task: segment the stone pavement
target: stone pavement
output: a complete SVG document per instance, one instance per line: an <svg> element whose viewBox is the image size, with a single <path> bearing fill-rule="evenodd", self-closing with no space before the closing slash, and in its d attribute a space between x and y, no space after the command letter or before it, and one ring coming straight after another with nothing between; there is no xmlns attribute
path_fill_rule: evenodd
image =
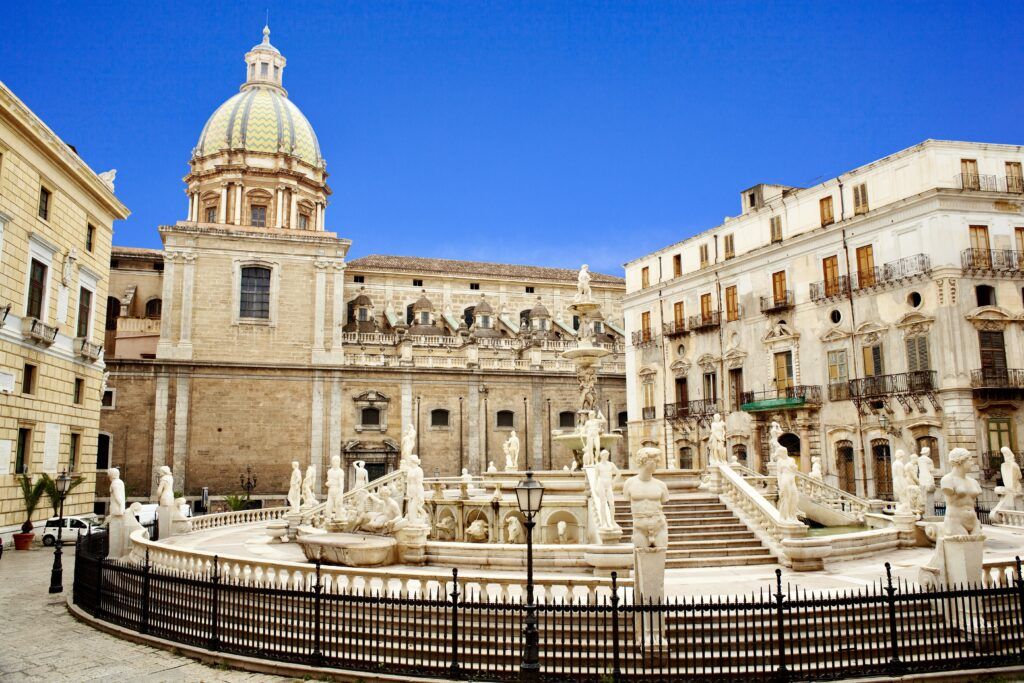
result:
<svg viewBox="0 0 1024 683"><path fill-rule="evenodd" d="M52 595L48 593L53 556L52 548L17 552L11 543L0 560L0 679L6 683L25 681L70 681L157 682L174 681L207 682L266 681L284 682L290 679L211 667L166 651L121 640L79 622L66 611L65 600L70 591L74 564L74 547L66 546L64 550L64 593Z"/></svg>

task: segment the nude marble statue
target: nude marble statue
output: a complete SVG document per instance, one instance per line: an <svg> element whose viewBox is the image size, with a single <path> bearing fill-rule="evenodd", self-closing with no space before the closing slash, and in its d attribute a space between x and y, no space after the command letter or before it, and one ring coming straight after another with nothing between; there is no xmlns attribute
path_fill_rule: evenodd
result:
<svg viewBox="0 0 1024 683"><path fill-rule="evenodd" d="M711 425L708 443L709 451L709 462L713 464L723 463L727 462L726 446L726 425L720 414L716 413L713 418Z"/></svg>
<svg viewBox="0 0 1024 683"><path fill-rule="evenodd" d="M315 506L318 501L314 489L316 485L316 470L315 465L310 464L307 468L305 477L302 482L302 507L309 508Z"/></svg>
<svg viewBox="0 0 1024 683"><path fill-rule="evenodd" d="M669 491L664 482L654 479L653 475L660 462L661 452L658 448L646 447L639 449L635 457L638 473L624 482L621 495L630 503L633 526L632 541L636 549L665 549L668 545L668 528L663 506L669 499Z"/></svg>
<svg viewBox="0 0 1024 683"><path fill-rule="evenodd" d="M513 430L508 438L504 443L502 447L506 458L506 471L518 471L518 463L520 447L519 439L515 430Z"/></svg>
<svg viewBox="0 0 1024 683"><path fill-rule="evenodd" d="M292 461L292 470L287 498L291 512L299 512L301 501L302 473L298 461Z"/></svg>
<svg viewBox="0 0 1024 683"><path fill-rule="evenodd" d="M775 460L777 467L778 500L777 509L783 522L792 523L799 523L798 510L799 492L796 481L798 466L795 460L789 455L787 450L783 445L776 450Z"/></svg>
<svg viewBox="0 0 1024 683"><path fill-rule="evenodd" d="M610 460L609 450L602 450L596 465L597 485L594 491L595 505L597 513L600 528L616 528L615 511L614 486L621 477L620 469Z"/></svg>
<svg viewBox="0 0 1024 683"><path fill-rule="evenodd" d="M173 507L174 503L174 480L171 470L167 465L159 467L160 477L157 489L157 495L160 506Z"/></svg>
<svg viewBox="0 0 1024 683"><path fill-rule="evenodd" d="M331 457L331 466L327 471L326 485L328 493L326 503L326 513L328 520L340 517L342 504L342 498L344 491L344 471L341 466L341 457L336 455Z"/></svg>

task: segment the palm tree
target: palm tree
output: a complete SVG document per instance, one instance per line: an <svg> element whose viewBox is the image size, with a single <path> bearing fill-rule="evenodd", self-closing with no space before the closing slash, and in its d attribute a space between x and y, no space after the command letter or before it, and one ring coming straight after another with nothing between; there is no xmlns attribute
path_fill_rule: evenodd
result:
<svg viewBox="0 0 1024 683"><path fill-rule="evenodd" d="M61 495L58 488L56 479L52 478L47 474L43 473L40 480L44 485L44 489L45 493L49 499L55 516L59 514L59 508L61 500ZM79 475L73 478L69 483L65 497L77 486L85 480L84 476Z"/></svg>
<svg viewBox="0 0 1024 683"><path fill-rule="evenodd" d="M45 478L41 478L33 483L29 476L24 474L19 477L19 482L26 512L26 520L21 528L22 533L26 534L31 533L33 529L33 525L31 521L32 516L40 501L42 496L46 490Z"/></svg>

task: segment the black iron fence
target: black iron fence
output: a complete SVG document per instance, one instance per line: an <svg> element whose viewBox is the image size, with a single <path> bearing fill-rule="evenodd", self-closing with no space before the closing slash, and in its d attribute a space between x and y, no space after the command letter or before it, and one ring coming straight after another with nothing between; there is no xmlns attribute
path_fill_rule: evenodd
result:
<svg viewBox="0 0 1024 683"><path fill-rule="evenodd" d="M967 272L1015 273L1024 270L1024 252L1006 249L981 249L969 248L961 252L962 271Z"/></svg>
<svg viewBox="0 0 1024 683"><path fill-rule="evenodd" d="M915 371L911 372L882 375L851 380L849 392L852 399L866 399L897 395L904 395L929 392L935 389L935 371Z"/></svg>
<svg viewBox="0 0 1024 683"><path fill-rule="evenodd" d="M686 677L708 680L812 680L1015 665L1024 663L1024 587L1018 562L1015 578L996 586L962 586L934 592L893 579L886 564L886 577L873 585L853 590L812 593L784 585L779 570L772 588L744 596L695 596L643 602L624 600L614 579L609 594L583 602L549 602L538 605L540 681L670 680ZM267 588L243 584L220 574L216 559L209 573L190 576L102 559L87 539L77 547L73 602L91 616L137 632L214 651L294 663L377 673L497 681L519 679L525 609L523 603L465 591L455 569L449 583L428 595L359 593L333 588L317 567L314 582L306 588Z"/></svg>

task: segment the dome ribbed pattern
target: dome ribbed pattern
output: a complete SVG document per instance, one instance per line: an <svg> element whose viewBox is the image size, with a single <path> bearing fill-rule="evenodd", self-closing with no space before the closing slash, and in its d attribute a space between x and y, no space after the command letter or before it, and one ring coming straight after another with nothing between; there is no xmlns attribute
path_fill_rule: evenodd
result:
<svg viewBox="0 0 1024 683"><path fill-rule="evenodd" d="M203 129L196 148L195 156L206 156L230 149L244 149L248 151L290 154L315 167L324 167L317 138L309 122L297 107L284 95L273 89L257 87L248 87L222 104L209 119Z"/></svg>

